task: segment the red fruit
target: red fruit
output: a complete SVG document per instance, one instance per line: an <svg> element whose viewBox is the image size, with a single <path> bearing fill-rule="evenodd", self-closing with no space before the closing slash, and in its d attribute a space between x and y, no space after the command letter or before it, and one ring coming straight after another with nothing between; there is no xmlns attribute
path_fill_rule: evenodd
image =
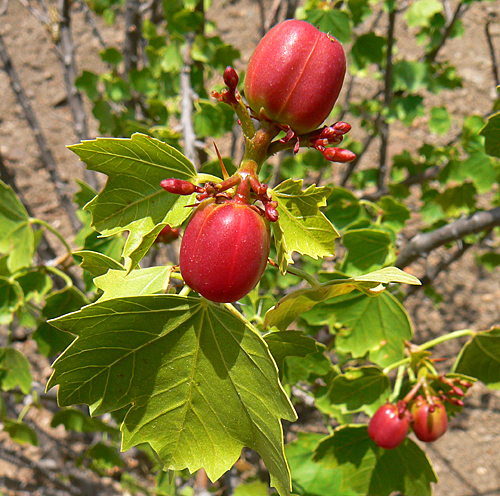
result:
<svg viewBox="0 0 500 496"><path fill-rule="evenodd" d="M387 403L378 409L370 421L368 428L368 433L371 439L379 446L385 449L394 449L402 443L407 435L409 428L409 422L404 412L400 413L397 406L391 403Z"/></svg>
<svg viewBox="0 0 500 496"><path fill-rule="evenodd" d="M180 228L173 228L169 225L166 225L160 232L155 240L155 243L162 243L167 244L171 243L179 237L180 233Z"/></svg>
<svg viewBox="0 0 500 496"><path fill-rule="evenodd" d="M425 442L432 442L439 438L446 432L448 424L447 414L444 405L438 400L433 397L433 405L429 404L423 397L418 397L411 408L411 412L413 417L412 427L418 439Z"/></svg>
<svg viewBox="0 0 500 496"><path fill-rule="evenodd" d="M181 245L179 262L181 273L187 285L209 300L216 302L233 302L241 298L253 289L260 279L266 266L270 248L270 232L268 220L248 205L237 201L229 201L219 204L209 199L198 206L186 228Z"/></svg>
<svg viewBox="0 0 500 496"><path fill-rule="evenodd" d="M345 55L341 44L333 37L320 31L306 21L294 20L287 20L273 27L260 42L250 60L245 77L245 96L250 106L257 114L282 125L287 125L299 135L315 130L329 115L337 99L343 83L346 67Z"/></svg>

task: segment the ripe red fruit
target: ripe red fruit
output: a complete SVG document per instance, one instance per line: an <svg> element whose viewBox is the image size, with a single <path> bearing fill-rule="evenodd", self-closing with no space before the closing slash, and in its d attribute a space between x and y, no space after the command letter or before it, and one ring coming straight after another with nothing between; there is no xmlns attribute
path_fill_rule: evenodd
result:
<svg viewBox="0 0 500 496"><path fill-rule="evenodd" d="M268 221L249 205L233 200L218 204L211 199L202 203L195 211L186 228L181 245L179 262L181 273L187 285L208 299L215 302L235 302L253 289L260 279L266 266L270 248L270 231Z"/></svg>
<svg viewBox="0 0 500 496"><path fill-rule="evenodd" d="M395 404L387 403L378 409L370 421L368 428L369 437L379 446L385 449L394 449L402 443L407 435L409 428L409 422L405 414L400 414L399 409Z"/></svg>
<svg viewBox="0 0 500 496"><path fill-rule="evenodd" d="M432 442L439 438L446 432L448 424L447 414L444 405L437 399L433 398L433 405L431 405L422 397L418 397L412 406L411 411L413 418L412 427L418 439L425 442Z"/></svg>
<svg viewBox="0 0 500 496"><path fill-rule="evenodd" d="M287 20L273 27L260 42L250 60L245 77L245 96L251 108L260 116L263 108L263 117L283 125L287 125L298 134L303 134L314 130L320 126L330 113L337 99L343 83L346 67L346 58L341 44L333 37L320 31L306 21L294 20Z"/></svg>

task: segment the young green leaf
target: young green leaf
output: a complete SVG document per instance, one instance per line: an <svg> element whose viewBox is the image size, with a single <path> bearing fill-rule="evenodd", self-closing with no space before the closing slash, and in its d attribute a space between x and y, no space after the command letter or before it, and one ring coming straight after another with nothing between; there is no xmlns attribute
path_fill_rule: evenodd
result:
<svg viewBox="0 0 500 496"><path fill-rule="evenodd" d="M73 252L73 256L82 259L80 265L83 269L88 271L92 276L96 277L105 274L111 269L118 270L125 270L124 266L115 260L101 253L88 250L81 250Z"/></svg>
<svg viewBox="0 0 500 496"><path fill-rule="evenodd" d="M7 266L11 273L13 273L20 269L31 265L35 249L34 234L32 230L28 213L14 192L11 187L0 181L0 254L8 254Z"/></svg>
<svg viewBox="0 0 500 496"><path fill-rule="evenodd" d="M308 255L315 259L319 257L331 256L335 255L335 240L339 235L331 223L318 208L326 205L326 199L330 193L330 189L325 187L318 188L314 185L309 186L306 190L302 191L303 180L286 180L275 188L272 192L273 200L278 201L279 221L275 224L279 224L279 230L273 224L279 260L286 259L286 263L294 263L290 255L295 251L303 255Z"/></svg>
<svg viewBox="0 0 500 496"><path fill-rule="evenodd" d="M380 368L373 366L364 366L355 368L348 368L341 374L334 377L329 386L328 392L317 401L322 403L321 408L323 412L327 410L327 406L333 406L335 410L340 408L343 413L349 413L363 411L368 414L372 414L388 399L391 389L391 384L389 378L384 374Z"/></svg>
<svg viewBox="0 0 500 496"><path fill-rule="evenodd" d="M394 255L391 237L388 232L378 229L369 228L365 229L359 229L349 230L344 233L342 239L342 243L348 250L347 254L342 263L342 271L350 275L356 276L377 268L387 264Z"/></svg>
<svg viewBox="0 0 500 496"><path fill-rule="evenodd" d="M64 350L73 341L74 337L52 326L46 320L58 317L63 314L72 312L78 310L83 306L89 303L88 298L79 290L72 286L59 291L51 293L46 299L44 308L42 309L41 318L42 321L32 336L37 343L40 353L48 357L52 357Z"/></svg>
<svg viewBox="0 0 500 496"><path fill-rule="evenodd" d="M384 367L404 358L404 342L412 339L413 331L409 317L404 308L397 299L388 292L384 292L375 298L362 294L351 294L329 305L332 325L342 326L336 337L336 348L343 353L350 353L354 357L362 357L369 353L370 361Z"/></svg>
<svg viewBox="0 0 500 496"><path fill-rule="evenodd" d="M22 289L18 282L4 277L0 277L0 324L8 324L12 322L14 314L19 307L23 304L24 296Z"/></svg>
<svg viewBox="0 0 500 496"><path fill-rule="evenodd" d="M487 123L481 131L480 134L485 137L485 149L486 153L494 157L500 158L500 112L499 112L489 117Z"/></svg>
<svg viewBox="0 0 500 496"><path fill-rule="evenodd" d="M436 14L441 12L443 9L443 5L437 0L417 0L409 7L405 14L406 19L409 27L416 27L429 26L431 22L431 18Z"/></svg>
<svg viewBox="0 0 500 496"><path fill-rule="evenodd" d="M30 390L31 390L32 378L29 361L21 352L13 348L5 347L0 349L0 389L4 391L8 391L18 387L25 394L29 394Z"/></svg>
<svg viewBox="0 0 500 496"><path fill-rule="evenodd" d="M292 475L293 488L294 494L301 496L359 496L359 493L347 488L341 488L342 478L342 470L338 467L331 467L326 464L314 460L315 448L324 438L323 434L298 432L296 440L286 446L286 452Z"/></svg>
<svg viewBox="0 0 500 496"><path fill-rule="evenodd" d="M303 357L316 352L322 351L325 347L312 338L304 335L298 331L275 331L267 334L263 337L267 344L281 374L282 373L285 359L290 356L296 356Z"/></svg>
<svg viewBox="0 0 500 496"><path fill-rule="evenodd" d="M140 295L146 295L165 292L169 282L172 266L157 266L134 270L127 274L124 270L110 270L105 274L94 279L95 285L104 292L99 301L106 300L112 298Z"/></svg>
<svg viewBox="0 0 500 496"><path fill-rule="evenodd" d="M45 269L46 268L40 268L34 267L29 270L24 270L17 273L14 278L21 288L24 295L24 301L29 301L34 300L37 304L41 302L44 296L52 289L53 285L52 280Z"/></svg>
<svg viewBox="0 0 500 496"><path fill-rule="evenodd" d="M282 496L290 495L290 478L283 450L283 436L280 419L295 420L295 413L278 380L277 369L265 343L257 333L234 314L203 299L170 295L157 295L113 299L95 303L77 312L50 322L57 328L79 336L56 361L48 389L59 384L58 399L61 406L83 403L90 405L93 416L131 405L121 427L123 450L147 442L155 449L168 470L188 469L192 472L203 466L211 480L217 479L234 464L244 446L249 446L261 455L271 475L271 483Z"/></svg>
<svg viewBox="0 0 500 496"><path fill-rule="evenodd" d="M64 408L66 409L61 409L54 414L51 421L51 427L55 428L62 424L67 431L84 432L105 432L114 436L115 437L119 432L117 428L113 427L99 419L90 417L80 410L73 408Z"/></svg>
<svg viewBox="0 0 500 496"><path fill-rule="evenodd" d="M5 418L2 421L4 431L7 432L14 441L20 444L24 444L28 443L34 446L38 446L39 444L37 435L35 431L24 422L16 420Z"/></svg>

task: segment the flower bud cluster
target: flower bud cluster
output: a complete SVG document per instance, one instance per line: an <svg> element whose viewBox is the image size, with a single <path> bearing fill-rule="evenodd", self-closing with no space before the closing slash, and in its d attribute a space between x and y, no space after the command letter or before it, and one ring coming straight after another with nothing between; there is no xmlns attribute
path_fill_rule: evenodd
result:
<svg viewBox="0 0 500 496"><path fill-rule="evenodd" d="M218 202L224 202L234 197L227 191L240 184L242 180L240 175L236 174L219 183L208 182L203 186L198 186L188 181L174 178L166 179L162 180L160 184L163 189L172 194L185 195L190 195L194 193L198 193L196 196L197 203L212 197ZM251 190L248 200L259 201L263 204L263 209L252 204L269 222L277 222L279 215L277 209L278 203L274 201L268 191L268 186L259 182L256 176L249 176L243 180L249 183Z"/></svg>

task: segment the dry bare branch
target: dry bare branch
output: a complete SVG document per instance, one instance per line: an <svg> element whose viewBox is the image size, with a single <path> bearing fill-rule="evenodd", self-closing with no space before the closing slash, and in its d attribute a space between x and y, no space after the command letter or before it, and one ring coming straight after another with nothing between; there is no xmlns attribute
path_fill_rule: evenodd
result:
<svg viewBox="0 0 500 496"><path fill-rule="evenodd" d="M10 84L17 97L19 103L23 109L26 120L31 128L38 146L41 158L44 165L51 178L57 196L60 203L66 212L70 221L72 228L76 231L80 228L81 224L76 214L74 206L67 192L68 185L59 175L55 159L48 145L38 120L25 93L1 35L0 36L0 59L9 78Z"/></svg>
<svg viewBox="0 0 500 496"><path fill-rule="evenodd" d="M479 211L466 218L459 219L433 231L418 234L410 240L406 246L400 252L395 262L395 266L402 268L406 267L418 259L425 256L433 250L448 243L459 240L470 234L475 234L492 229L492 228L500 225L500 207L495 208L487 211Z"/></svg>
<svg viewBox="0 0 500 496"><path fill-rule="evenodd" d="M60 59L63 66L63 75L68 103L72 114L74 130L79 141L88 139L88 119L84 108L82 95L77 89L75 84L78 74L78 70L76 65L73 41L72 42L70 8L72 3L71 0L59 0L58 10L59 20L59 36L56 45L56 51ZM96 172L86 169L84 171L84 179L93 189L98 189L99 186Z"/></svg>

